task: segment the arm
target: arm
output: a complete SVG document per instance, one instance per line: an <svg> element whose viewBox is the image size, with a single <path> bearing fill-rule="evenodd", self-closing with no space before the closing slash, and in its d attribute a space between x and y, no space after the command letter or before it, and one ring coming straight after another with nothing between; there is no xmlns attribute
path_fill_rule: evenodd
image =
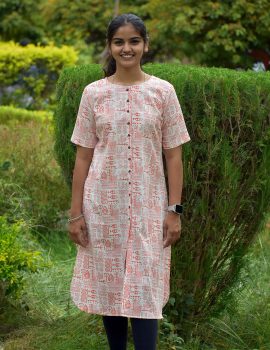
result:
<svg viewBox="0 0 270 350"><path fill-rule="evenodd" d="M168 175L169 197L169 205L181 203L182 190L183 180L183 175L182 152L182 146L180 146L168 149L163 149L164 154L165 156ZM167 212L163 225L164 239L164 248L176 242L180 238L181 224L181 220L179 215L175 213L171 212Z"/></svg>
<svg viewBox="0 0 270 350"><path fill-rule="evenodd" d="M82 206L84 185L89 169L93 156L94 148L90 148L82 147L77 145L77 150L75 164L73 173L72 190L72 194L70 214L71 217L76 217L82 214ZM83 217L73 222L69 223L69 228L68 228L70 239L76 243L84 247L88 244L88 235L84 217Z"/></svg>
<svg viewBox="0 0 270 350"><path fill-rule="evenodd" d="M72 217L80 215L82 212L82 203L84 184L86 178L88 174L89 169L93 156L94 148L89 148L77 146L77 150L75 164L73 173L72 190L72 196L70 214Z"/></svg>
<svg viewBox="0 0 270 350"><path fill-rule="evenodd" d="M166 161L166 165L168 173L169 196L169 206L177 203L181 203L182 190L183 182L183 175L182 152L182 145L174 148L167 149L163 149Z"/></svg>

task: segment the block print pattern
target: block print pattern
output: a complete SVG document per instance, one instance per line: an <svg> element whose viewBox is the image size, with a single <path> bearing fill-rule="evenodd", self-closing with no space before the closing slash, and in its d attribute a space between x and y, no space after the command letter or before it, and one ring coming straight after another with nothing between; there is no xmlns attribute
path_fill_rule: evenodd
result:
<svg viewBox="0 0 270 350"><path fill-rule="evenodd" d="M166 149L176 147L190 140L180 105L173 85L165 80L152 76L142 84L128 86L112 84L105 77L86 86L83 92L71 140L75 144L94 149L94 154L84 186L83 201L83 209L89 237L89 244L85 248L77 245L77 254L70 288L73 301L81 310L90 313L141 318L153 318L162 319L162 309L168 301L170 289L170 277L171 247L163 248L163 222L165 218L168 201L162 158L162 147Z"/></svg>

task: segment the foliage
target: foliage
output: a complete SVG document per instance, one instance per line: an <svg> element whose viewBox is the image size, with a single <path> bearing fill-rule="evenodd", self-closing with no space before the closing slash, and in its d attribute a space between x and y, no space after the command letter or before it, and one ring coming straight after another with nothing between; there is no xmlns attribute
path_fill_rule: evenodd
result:
<svg viewBox="0 0 270 350"><path fill-rule="evenodd" d="M81 47L83 42L91 47L91 52L98 60L98 56L102 51L105 45L105 40L106 28L110 19L112 18L112 11L113 7L111 1L105 1L101 2L94 0L80 0L75 2L71 2L67 0L49 0L42 6L42 13L46 23L46 35L58 45L66 44L68 45L72 45L77 49L79 44ZM89 56L89 60L87 63L91 62Z"/></svg>
<svg viewBox="0 0 270 350"><path fill-rule="evenodd" d="M37 120L46 124L50 124L52 120L52 113L48 111L32 111L26 110L22 108L17 108L10 106L0 106L0 124L3 125L13 125L22 123L33 120Z"/></svg>
<svg viewBox="0 0 270 350"><path fill-rule="evenodd" d="M247 57L248 50L256 48L267 50L269 46L270 24L270 3L266 0L259 0L255 2L250 0L202 1L169 0L165 2L161 0L150 0L140 8L140 12L148 14L149 18L146 22L150 31L154 50L158 56L172 57L172 55L180 57L184 54L189 58L193 59L197 62L211 66L236 67L246 67L250 66L250 58ZM260 22L260 26L255 24Z"/></svg>
<svg viewBox="0 0 270 350"><path fill-rule="evenodd" d="M41 40L44 34L44 24L40 11L40 4L44 1L38 0L39 1L31 0L1 0L0 5L0 39L6 41L10 40L21 41L30 41L36 43Z"/></svg>
<svg viewBox="0 0 270 350"><path fill-rule="evenodd" d="M181 241L172 248L171 293L174 303L167 303L165 312L181 334L187 336L196 322L200 322L220 312L225 308L244 262L244 257L259 229L269 208L270 184L270 134L268 113L270 106L270 81L268 73L238 72L227 69L208 68L163 64L151 64L144 67L146 72L171 82L174 86L180 100L192 141L184 147L184 165L185 183L183 194L186 210L182 220L183 226ZM101 68L98 64L63 70L57 85L57 95L58 105L55 115L55 148L58 162L62 168L66 181L70 185L74 166L75 146L71 144L70 140L83 88L90 82L101 78Z"/></svg>
<svg viewBox="0 0 270 350"><path fill-rule="evenodd" d="M236 67L246 68L251 66L253 60L249 54L250 50L254 49L269 50L270 20L270 3L266 0L259 0L255 2L250 0L202 1L169 0L165 2L161 0L131 0L119 2L119 13L134 13L140 16L145 22L150 35L150 50L146 57L147 61L152 60L163 62L179 62L185 60L211 66ZM53 41L57 45L67 44L72 45L82 53L82 63L100 62L105 45L106 30L109 22L114 16L114 2L110 1L84 0L71 1L67 0L40 0L36 1L30 0L3 0L0 5L0 37L4 40L11 40L38 43Z"/></svg>
<svg viewBox="0 0 270 350"><path fill-rule="evenodd" d="M6 217L0 215L0 303L6 296L10 296L17 298L21 296L23 288L23 271L32 273L37 271L41 267L44 262L40 251L30 249L25 247L30 246L28 238L30 237L26 237L27 233L27 227L23 221L19 221L13 224L9 224Z"/></svg>
<svg viewBox="0 0 270 350"><path fill-rule="evenodd" d="M65 213L69 206L70 194L68 189L62 177L60 168L54 158L52 128L52 124L45 119L41 123L35 112L30 112L35 120L28 120L29 116L27 112L23 117L19 116L20 124L13 118L18 115L18 110L10 119L8 123L5 120L5 125L0 125L0 138L3 145L0 152L0 215L8 214L10 219L23 219L31 224L32 230L38 233L46 233L64 226L66 214Z"/></svg>
<svg viewBox="0 0 270 350"><path fill-rule="evenodd" d="M0 90L0 100L1 104L12 104L18 107L25 107L29 109L35 109L48 108L48 103L54 101L49 97L53 91L55 83L63 66L70 66L74 64L77 58L76 53L73 48L65 46L59 48L49 45L45 47L30 45L23 47L13 42L0 43L0 79L2 82Z"/></svg>

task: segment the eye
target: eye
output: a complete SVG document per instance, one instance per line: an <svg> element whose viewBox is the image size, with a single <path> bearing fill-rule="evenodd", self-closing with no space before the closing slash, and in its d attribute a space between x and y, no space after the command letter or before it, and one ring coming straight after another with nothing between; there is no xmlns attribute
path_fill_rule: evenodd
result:
<svg viewBox="0 0 270 350"><path fill-rule="evenodd" d="M122 43L122 41L114 41L114 44L117 45L121 45Z"/></svg>
<svg viewBox="0 0 270 350"><path fill-rule="evenodd" d="M130 42L133 44L137 44L141 41L137 39L133 40Z"/></svg>

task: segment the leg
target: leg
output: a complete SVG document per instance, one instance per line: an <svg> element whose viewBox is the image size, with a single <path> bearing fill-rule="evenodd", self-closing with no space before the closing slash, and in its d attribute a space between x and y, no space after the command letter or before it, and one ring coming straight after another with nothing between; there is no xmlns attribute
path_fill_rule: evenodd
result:
<svg viewBox="0 0 270 350"><path fill-rule="evenodd" d="M107 336L110 348L110 350L126 350L127 343L128 327L128 319L127 317L119 316L102 316L104 326Z"/></svg>
<svg viewBox="0 0 270 350"><path fill-rule="evenodd" d="M132 329L133 338L134 340L135 350L156 350L156 346L158 333L158 320L156 319L148 319L130 318Z"/></svg>

